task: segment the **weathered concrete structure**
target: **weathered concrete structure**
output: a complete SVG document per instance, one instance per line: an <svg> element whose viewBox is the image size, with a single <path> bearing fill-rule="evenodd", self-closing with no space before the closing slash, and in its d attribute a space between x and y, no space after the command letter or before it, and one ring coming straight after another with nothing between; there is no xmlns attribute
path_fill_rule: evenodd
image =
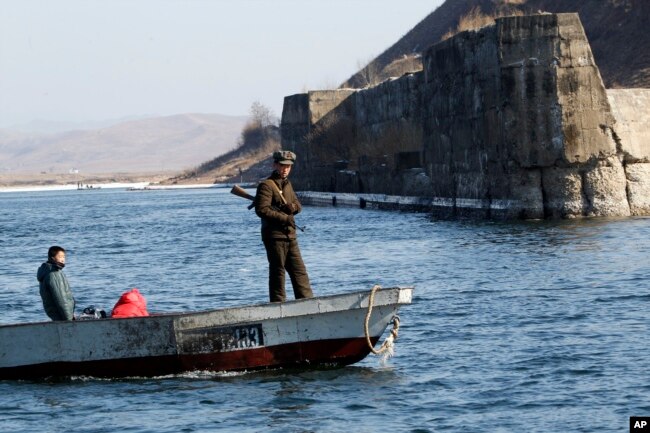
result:
<svg viewBox="0 0 650 433"><path fill-rule="evenodd" d="M521 218L650 215L650 90L605 90L577 14L547 14L497 19L496 25L463 33L429 48L423 58L424 70L362 90L317 91L285 97L281 128L283 146L299 154L293 178L296 188L302 190L411 196L429 200L433 211L453 215L475 214L486 217Z"/></svg>

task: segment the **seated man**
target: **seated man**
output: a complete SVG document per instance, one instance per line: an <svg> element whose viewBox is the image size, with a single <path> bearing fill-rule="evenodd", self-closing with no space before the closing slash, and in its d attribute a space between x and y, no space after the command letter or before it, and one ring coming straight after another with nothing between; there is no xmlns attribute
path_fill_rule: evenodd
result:
<svg viewBox="0 0 650 433"><path fill-rule="evenodd" d="M40 266L37 272L37 278L39 282L40 289L40 293L46 314L53 320L74 320L74 312L75 302L66 277L63 271L65 264L65 251L62 247L56 246L51 246L48 252L48 260Z"/></svg>

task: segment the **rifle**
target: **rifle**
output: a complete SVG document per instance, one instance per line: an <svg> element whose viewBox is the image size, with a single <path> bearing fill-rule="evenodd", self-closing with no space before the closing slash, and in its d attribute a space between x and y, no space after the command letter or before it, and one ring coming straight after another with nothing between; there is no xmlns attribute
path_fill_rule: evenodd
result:
<svg viewBox="0 0 650 433"><path fill-rule="evenodd" d="M247 199L252 201L252 203L247 207L250 211L255 205L254 201L255 197L247 193L244 189L237 185L234 185L230 192L235 195L239 197ZM296 225L293 227L299 229L304 232L305 230L305 226L301 227ZM282 212L281 210L275 207L272 209Z"/></svg>
<svg viewBox="0 0 650 433"><path fill-rule="evenodd" d="M255 197L247 193L244 189L237 185L234 185L230 192L235 195L252 201L252 202L248 207L249 210L253 208L255 205L254 201Z"/></svg>

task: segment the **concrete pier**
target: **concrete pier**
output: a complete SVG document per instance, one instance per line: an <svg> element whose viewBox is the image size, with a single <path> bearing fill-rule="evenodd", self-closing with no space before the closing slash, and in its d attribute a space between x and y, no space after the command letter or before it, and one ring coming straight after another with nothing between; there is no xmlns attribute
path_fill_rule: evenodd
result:
<svg viewBox="0 0 650 433"><path fill-rule="evenodd" d="M569 218L593 216L650 215L650 89L606 90L577 14L544 14L499 18L494 25L475 31L463 32L426 50L423 55L424 70L386 81L371 88L316 91L286 97L281 121L282 146L299 154L292 180L296 189L306 191L380 195L411 198L418 203L429 203L433 212L453 216L471 215L489 218Z"/></svg>

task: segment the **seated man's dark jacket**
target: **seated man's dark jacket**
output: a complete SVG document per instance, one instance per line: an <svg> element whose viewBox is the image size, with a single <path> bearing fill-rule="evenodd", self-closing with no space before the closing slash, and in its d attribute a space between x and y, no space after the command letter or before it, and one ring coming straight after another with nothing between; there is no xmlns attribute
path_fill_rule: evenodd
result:
<svg viewBox="0 0 650 433"><path fill-rule="evenodd" d="M40 293L46 314L53 320L73 320L75 303L73 296L66 277L60 266L50 262L46 262L41 265L37 272L37 278L39 282Z"/></svg>

